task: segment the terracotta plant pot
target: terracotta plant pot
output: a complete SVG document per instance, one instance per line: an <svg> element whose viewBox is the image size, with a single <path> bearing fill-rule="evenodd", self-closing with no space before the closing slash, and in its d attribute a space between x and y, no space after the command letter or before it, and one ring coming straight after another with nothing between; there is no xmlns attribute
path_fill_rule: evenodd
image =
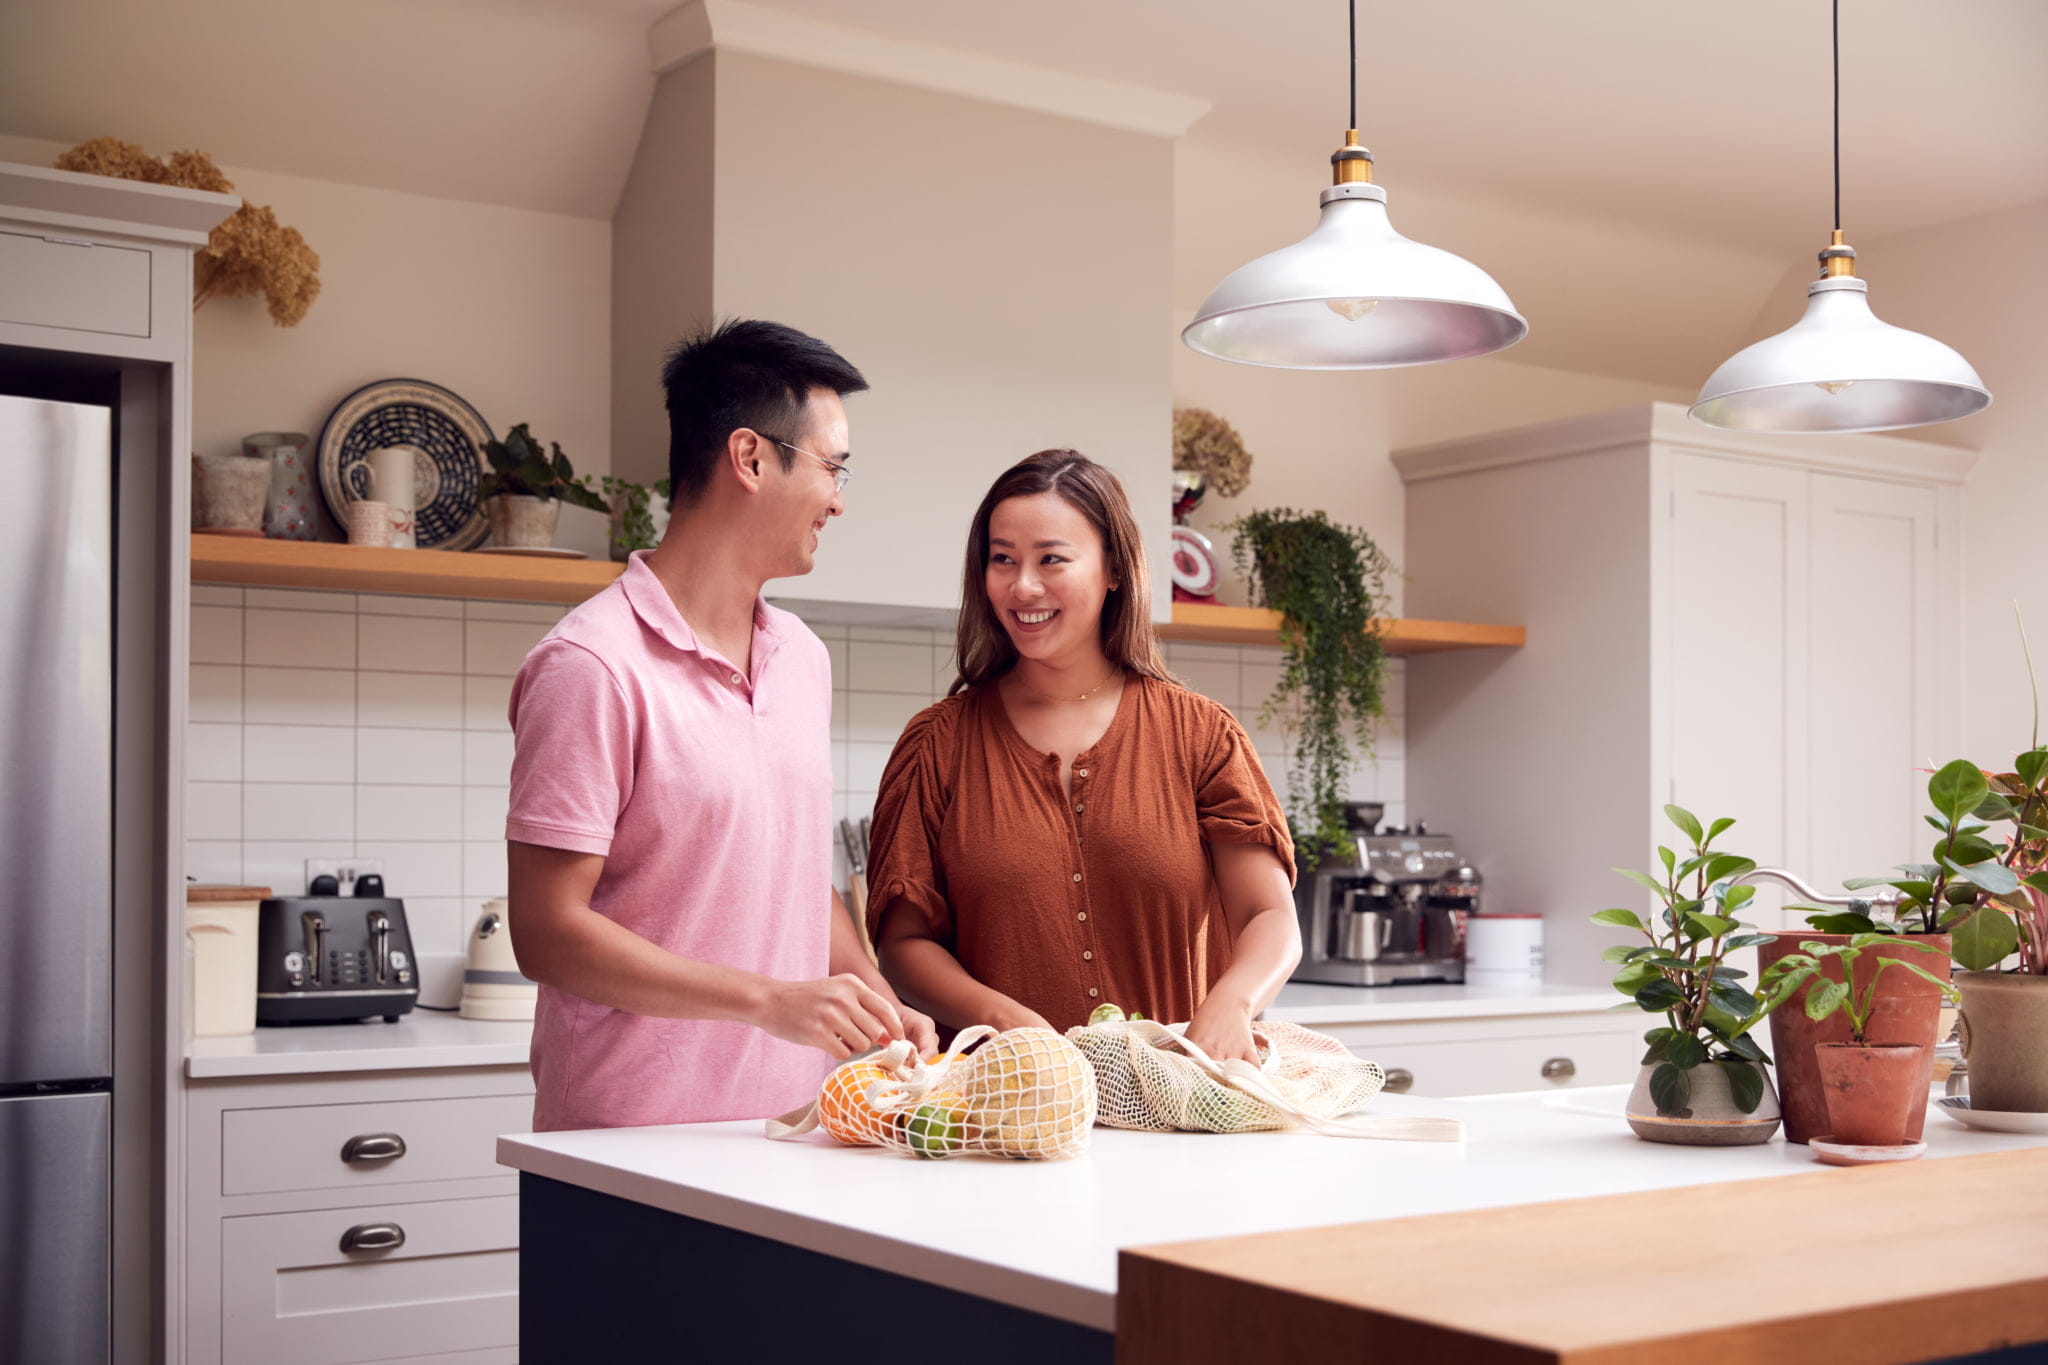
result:
<svg viewBox="0 0 2048 1365"><path fill-rule="evenodd" d="M1660 1116L1650 1092L1650 1079L1656 1065L1643 1065L1627 1102L1626 1113L1631 1129L1643 1140L1684 1145L1720 1146L1749 1145L1767 1142L1779 1127L1780 1109L1766 1070L1764 1093L1754 1113L1744 1113L1736 1105L1721 1066L1708 1062L1690 1070L1691 1090L1686 1113Z"/></svg>
<svg viewBox="0 0 2048 1365"><path fill-rule="evenodd" d="M2048 1113L2048 976L1983 971L1962 973L1955 979L1962 994L1962 1039L1972 1109L1994 1112Z"/></svg>
<svg viewBox="0 0 2048 1365"><path fill-rule="evenodd" d="M1787 1141L1804 1143L1812 1136L1829 1136L1830 1121L1815 1052L1816 1046L1849 1042L1851 1025L1840 1010L1817 1024L1805 1016L1804 1002L1811 983L1769 1016L1771 1051L1776 1067ZM1904 1140L1917 1141L1922 1137L1943 999L1935 986L1909 971L1885 970L1879 980L1867 1040L1874 1044L1918 1044L1924 1049L1919 1082ZM1864 951L1856 964L1858 992L1867 987L1878 957L1900 957L1945 980L1952 968L1949 935L1910 935L1911 940L1937 949L1941 955L1888 945ZM1849 942L1850 935L1789 931L1758 948L1760 968L1765 969L1809 940L1835 946ZM1843 981L1840 959L1822 959L1827 979Z"/></svg>
<svg viewBox="0 0 2048 1365"><path fill-rule="evenodd" d="M1818 1044L1814 1057L1824 1092L1830 1132L1814 1135L1844 1145L1892 1147L1919 1140L1918 1133L1908 1135L1909 1120L1916 1111L1923 1114L1928 1094L1928 1071L1931 1047L1915 1044L1857 1044L1845 1042Z"/></svg>
<svg viewBox="0 0 2048 1365"><path fill-rule="evenodd" d="M195 529L230 530L260 535L271 481L271 464L236 453L225 455L194 455L192 475L192 524Z"/></svg>
<svg viewBox="0 0 2048 1365"><path fill-rule="evenodd" d="M500 494L488 500L485 508L490 527L492 544L502 547L548 547L553 544L560 508L560 501L523 495Z"/></svg>

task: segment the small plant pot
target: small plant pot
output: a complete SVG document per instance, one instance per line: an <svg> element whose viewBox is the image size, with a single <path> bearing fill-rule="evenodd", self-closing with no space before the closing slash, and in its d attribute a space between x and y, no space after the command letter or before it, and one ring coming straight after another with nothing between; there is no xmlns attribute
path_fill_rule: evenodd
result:
<svg viewBox="0 0 2048 1365"><path fill-rule="evenodd" d="M1961 1041L1966 1063L1972 1109L2005 1113L2048 1113L2048 976L1983 971L1960 973L1956 979L1962 998Z"/></svg>
<svg viewBox="0 0 2048 1365"><path fill-rule="evenodd" d="M1755 1111L1746 1114L1737 1106L1722 1067L1710 1061L1690 1070L1691 1091L1686 1108L1674 1114L1660 1114L1651 1096L1650 1079L1657 1066L1643 1065L1627 1102L1626 1113L1630 1128L1645 1141L1684 1145L1717 1146L1752 1145L1769 1141L1780 1125L1780 1109L1767 1072L1763 1095Z"/></svg>
<svg viewBox="0 0 2048 1365"><path fill-rule="evenodd" d="M1817 1061L1816 1046L1849 1042L1851 1025L1840 1010L1820 1021L1809 1020L1803 1007L1811 982L1769 1015L1769 1029L1783 1108L1786 1140L1797 1143L1829 1132L1828 1104ZM1910 972L1885 969L1877 979L1874 1008L1866 1036L1871 1043L1923 1044L1925 1073L1908 1124L1907 1139L1918 1140L1923 1133L1935 1044L1939 1039L1943 999L1937 987ZM1856 989L1867 990L1879 956L1906 960L1942 978L1951 971L1949 935L1906 935L1939 950L1942 956L1889 945L1865 950L1856 964ZM1849 935L1789 931L1758 948L1759 968L1767 968L1786 954L1800 952L1800 943L1813 940L1832 946L1848 943ZM1843 981L1840 959L1823 959L1826 979Z"/></svg>
<svg viewBox="0 0 2048 1365"><path fill-rule="evenodd" d="M500 547L541 548L552 546L560 510L560 500L521 495L501 494L488 500L486 510L493 544Z"/></svg>
<svg viewBox="0 0 2048 1365"><path fill-rule="evenodd" d="M1818 1044L1814 1050L1826 1101L1830 1132L1822 1135L1838 1145L1897 1147L1908 1141L1908 1129L1916 1098L1923 1108L1928 1092L1926 1047L1918 1044L1857 1044L1847 1042Z"/></svg>
<svg viewBox="0 0 2048 1365"><path fill-rule="evenodd" d="M193 455L192 520L193 529L260 535L271 482L271 465L266 461L237 453L224 455Z"/></svg>

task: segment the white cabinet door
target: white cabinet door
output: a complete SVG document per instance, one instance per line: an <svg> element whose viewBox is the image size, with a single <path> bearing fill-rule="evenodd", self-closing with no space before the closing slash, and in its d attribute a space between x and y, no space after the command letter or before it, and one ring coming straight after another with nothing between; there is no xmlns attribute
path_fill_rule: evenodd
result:
<svg viewBox="0 0 2048 1365"><path fill-rule="evenodd" d="M1667 780L1663 796L1705 819L1733 815L1741 821L1723 842L1766 865L1801 866L1807 841L1808 787L1806 783L1809 475L1803 470L1677 452L1671 459L1670 524L1662 588L1666 633L1663 658ZM1759 894L1759 923L1774 914Z"/></svg>
<svg viewBox="0 0 2048 1365"><path fill-rule="evenodd" d="M1812 803L1811 845L1806 866L1818 886L1833 892L1845 878L1886 874L1895 863L1924 860L1934 835L1920 819L1926 805L1924 768L1949 756L1936 754L1937 670L1940 660L1936 555L1937 493L1929 488L1817 473L1811 475L1812 599L1810 648Z"/></svg>

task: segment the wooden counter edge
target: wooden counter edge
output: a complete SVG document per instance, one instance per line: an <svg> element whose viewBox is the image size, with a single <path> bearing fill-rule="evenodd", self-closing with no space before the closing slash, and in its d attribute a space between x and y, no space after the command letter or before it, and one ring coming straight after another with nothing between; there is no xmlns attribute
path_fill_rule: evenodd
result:
<svg viewBox="0 0 2048 1365"><path fill-rule="evenodd" d="M1897 1166L1815 1170L1776 1177L1127 1249L1119 1256L1118 1365L1213 1365L1250 1360L1428 1361L1433 1365L1749 1365L1799 1365L1830 1359L1869 1365L1907 1365L2048 1340L2048 1148L1941 1158ZM1711 1228L1698 1242L1709 1259L1677 1289L1642 1228L1653 1217L1657 1225ZM1513 1325L1498 1310L1502 1294L1516 1295ZM1357 1269L1377 1258L1389 1272L1367 1279ZM1898 1254L1901 1233L1921 1233L1909 1254ZM1736 1266L1735 1284L1711 1266Z"/></svg>

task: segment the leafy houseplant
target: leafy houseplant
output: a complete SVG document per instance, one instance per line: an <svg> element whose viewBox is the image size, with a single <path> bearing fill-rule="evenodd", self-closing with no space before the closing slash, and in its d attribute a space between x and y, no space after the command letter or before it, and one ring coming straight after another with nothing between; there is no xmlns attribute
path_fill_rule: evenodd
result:
<svg viewBox="0 0 2048 1365"><path fill-rule="evenodd" d="M1854 989L1854 964L1865 950L1881 946L1900 946L1939 956L1941 950L1931 945L1876 932L1855 934L1846 945L1807 941L1800 943L1801 952L1784 956L1767 968L1761 982L1769 993L1787 996L1822 973L1822 958L1833 957L1841 960L1845 981L1817 979L1805 998L1804 1013L1818 1023L1839 1010L1848 1018L1851 1028L1850 1046L1870 1046L1866 1036L1876 1001L1878 979L1886 967L1901 967L1933 983L1951 1004L1959 997L1953 985L1914 963L1893 957L1878 957L1861 993Z"/></svg>
<svg viewBox="0 0 2048 1365"><path fill-rule="evenodd" d="M651 548L658 543L666 517L661 518L659 526L653 510L657 500L665 514L670 494L669 480L663 477L650 487L609 475L600 477L600 487L610 504L612 519L610 538L614 559L622 560L633 551Z"/></svg>
<svg viewBox="0 0 2048 1365"><path fill-rule="evenodd" d="M1665 814L1689 841L1685 851L1659 846L1662 876L1629 869L1614 869L1654 893L1663 906L1648 924L1630 908L1607 909L1592 915L1593 922L1635 930L1647 940L1642 946L1611 946L1602 956L1620 966L1612 984L1645 1011L1666 1016L1666 1024L1646 1032L1643 1065L1650 1067L1649 1094L1659 1117L1687 1117L1699 1067L1710 1065L1720 1070L1737 1109L1754 1115L1768 1088L1762 1068L1772 1061L1749 1032L1786 998L1789 990L1767 990L1761 999L1737 983L1747 974L1725 963L1729 953L1770 941L1773 935L1753 932L1735 916L1755 895L1754 887L1727 883L1757 867L1752 858L1713 849L1713 842L1736 822L1722 817L1706 827L1686 809L1667 804Z"/></svg>
<svg viewBox="0 0 2048 1365"><path fill-rule="evenodd" d="M592 489L589 476L577 476L558 443L551 443L552 457L544 451L523 422L510 430L503 442L492 440L483 449L490 468L478 489L489 516L494 542L503 547L545 546L552 543L560 502L566 502L601 513L609 513L608 504Z"/></svg>
<svg viewBox="0 0 2048 1365"><path fill-rule="evenodd" d="M1298 701L1298 731L1291 757L1289 813L1302 866L1310 870L1348 841L1344 817L1345 778L1352 762L1351 729L1370 755L1372 722L1384 714L1382 690L1385 661L1379 618L1389 602L1384 582L1394 566L1362 530L1332 523L1322 511L1303 513L1284 508L1253 512L1223 527L1236 535L1232 553L1238 572L1247 578L1254 602L1281 613L1282 677L1261 711L1262 726Z"/></svg>

